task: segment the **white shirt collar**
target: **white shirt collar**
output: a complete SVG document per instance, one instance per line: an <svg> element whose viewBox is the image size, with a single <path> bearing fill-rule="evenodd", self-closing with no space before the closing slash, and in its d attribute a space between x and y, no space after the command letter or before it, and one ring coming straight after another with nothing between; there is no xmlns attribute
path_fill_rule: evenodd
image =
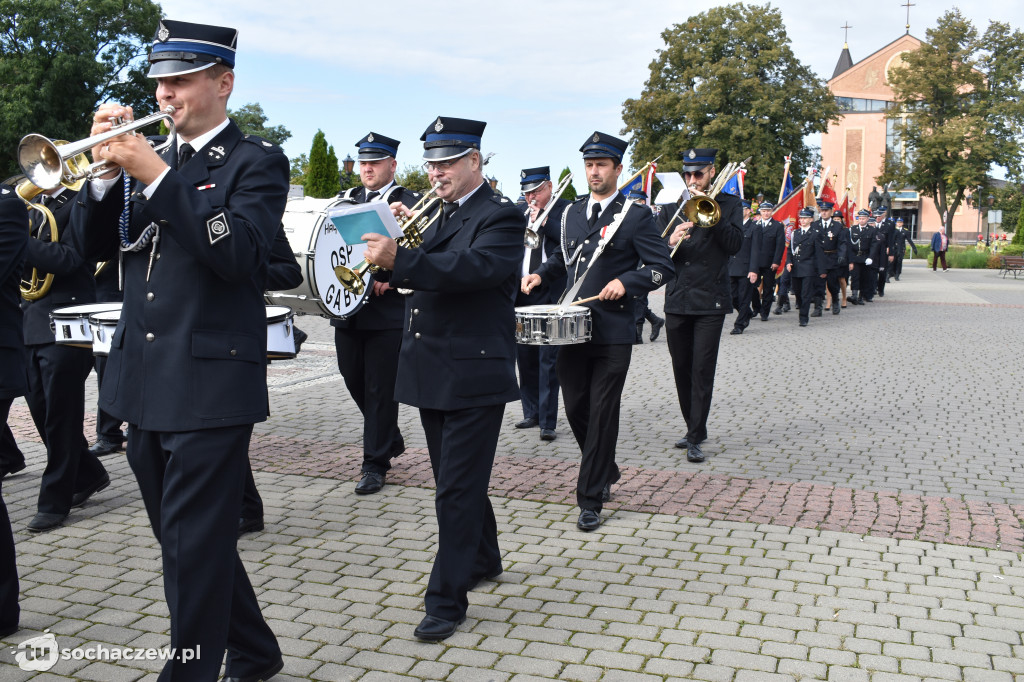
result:
<svg viewBox="0 0 1024 682"><path fill-rule="evenodd" d="M205 147L222 131L230 124L230 119L226 117L219 125L209 131L198 136L188 142L197 155ZM186 141L177 135L177 149L180 153L180 148Z"/></svg>
<svg viewBox="0 0 1024 682"><path fill-rule="evenodd" d="M378 190L372 190L366 189L365 195L368 195L372 191L378 192L379 196L383 197L391 187L395 185L395 181L393 180Z"/></svg>
<svg viewBox="0 0 1024 682"><path fill-rule="evenodd" d="M483 186L484 182L485 181L481 181L475 188L463 196L458 199L456 203L461 207L471 196Z"/></svg>

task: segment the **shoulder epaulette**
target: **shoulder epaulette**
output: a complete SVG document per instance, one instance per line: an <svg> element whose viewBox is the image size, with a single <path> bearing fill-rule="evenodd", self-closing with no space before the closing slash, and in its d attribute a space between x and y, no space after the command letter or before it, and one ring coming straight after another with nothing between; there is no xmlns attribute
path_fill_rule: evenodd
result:
<svg viewBox="0 0 1024 682"><path fill-rule="evenodd" d="M250 143L262 149L267 153L276 152L283 152L282 148L275 144L259 136L247 134L242 136L242 140Z"/></svg>

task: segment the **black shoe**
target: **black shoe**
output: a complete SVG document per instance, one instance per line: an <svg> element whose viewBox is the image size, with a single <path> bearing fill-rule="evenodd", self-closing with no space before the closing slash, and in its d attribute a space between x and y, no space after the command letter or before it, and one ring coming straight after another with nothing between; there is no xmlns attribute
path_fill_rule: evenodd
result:
<svg viewBox="0 0 1024 682"><path fill-rule="evenodd" d="M878 292L877 295L878 297L883 298L885 294L883 293L885 292Z"/></svg>
<svg viewBox="0 0 1024 682"><path fill-rule="evenodd" d="M595 510L582 510L577 521L577 526L581 531L589 532L597 529L601 524L601 517L599 512Z"/></svg>
<svg viewBox="0 0 1024 682"><path fill-rule="evenodd" d="M832 305L832 314L834 315L838 315L840 314L840 310L839 303L835 301Z"/></svg>
<svg viewBox="0 0 1024 682"><path fill-rule="evenodd" d="M355 488L355 492L361 495L372 494L381 491L384 486L385 480L385 474L375 473L377 472L364 471L361 479Z"/></svg>
<svg viewBox="0 0 1024 682"><path fill-rule="evenodd" d="M103 439L100 439L89 448L89 452L93 455L98 457L112 454L121 451L123 448L123 444Z"/></svg>
<svg viewBox="0 0 1024 682"><path fill-rule="evenodd" d="M601 494L601 502L609 502L611 498L610 488L610 484L606 484L602 489Z"/></svg>
<svg viewBox="0 0 1024 682"><path fill-rule="evenodd" d="M698 463L704 462L706 458L699 444L694 443L690 443L687 452L687 459L689 462Z"/></svg>
<svg viewBox="0 0 1024 682"><path fill-rule="evenodd" d="M799 324L800 327L804 327L808 326L808 321L800 321Z"/></svg>
<svg viewBox="0 0 1024 682"><path fill-rule="evenodd" d="M525 418L514 425L517 429L524 429L537 427L540 424L536 418Z"/></svg>
<svg viewBox="0 0 1024 682"><path fill-rule="evenodd" d="M652 327L649 339L652 342L656 341L660 334L662 329L665 325L665 318L656 317L651 323L651 327Z"/></svg>
<svg viewBox="0 0 1024 682"><path fill-rule="evenodd" d="M540 439L544 441L553 441L557 438L556 433L553 429L543 429L543 427L540 431Z"/></svg>
<svg viewBox="0 0 1024 682"><path fill-rule="evenodd" d="M104 472L103 476L82 490L73 494L71 501L71 508L81 507L94 494L108 487L110 483L110 478L108 473Z"/></svg>
<svg viewBox="0 0 1024 682"><path fill-rule="evenodd" d="M689 443L687 439L683 438L675 443L675 447L681 449L688 449Z"/></svg>
<svg viewBox="0 0 1024 682"><path fill-rule="evenodd" d="M740 328L733 328L730 332L731 335L737 335L742 334L744 330Z"/></svg>
<svg viewBox="0 0 1024 682"><path fill-rule="evenodd" d="M873 298L864 298L863 301L869 303L873 303Z"/></svg>
<svg viewBox="0 0 1024 682"><path fill-rule="evenodd" d="M782 309L782 305L780 302L774 309L772 312L776 315L781 315L783 311Z"/></svg>
<svg viewBox="0 0 1024 682"><path fill-rule="evenodd" d="M426 615L421 621L414 631L414 636L420 640L431 641L440 641L446 639L455 633L459 625L465 621L465 616L456 621L450 621L429 615Z"/></svg>
<svg viewBox="0 0 1024 682"><path fill-rule="evenodd" d="M254 675L241 677L229 676L222 677L222 682L263 682L272 678L284 668L284 663L282 659L278 659L276 662L263 671Z"/></svg>
<svg viewBox="0 0 1024 682"><path fill-rule="evenodd" d="M297 327L293 326L294 341L296 354L300 353L301 347L304 342L308 338L308 334L302 330Z"/></svg>
<svg viewBox="0 0 1024 682"><path fill-rule="evenodd" d="M789 312L791 309L791 305L787 302L783 304L782 313Z"/></svg>
<svg viewBox="0 0 1024 682"><path fill-rule="evenodd" d="M262 517L258 518L247 518L243 517L239 519L238 534L240 536L247 533L260 531L264 530L264 522Z"/></svg>
<svg viewBox="0 0 1024 682"><path fill-rule="evenodd" d="M895 275L895 280L898 281L900 280L900 275Z"/></svg>
<svg viewBox="0 0 1024 682"><path fill-rule="evenodd" d="M41 532L51 530L60 526L67 518L68 514L50 513L38 512L27 525L27 529L31 532Z"/></svg>
<svg viewBox="0 0 1024 682"><path fill-rule="evenodd" d="M821 317L822 315L822 308L818 306L817 305L812 313L811 311L810 317Z"/></svg>
<svg viewBox="0 0 1024 682"><path fill-rule="evenodd" d="M761 321L768 321L769 319L769 315L766 313L765 313L760 316Z"/></svg>
<svg viewBox="0 0 1024 682"><path fill-rule="evenodd" d="M15 464L5 465L0 465L0 480L8 476L12 476L25 469L26 465L25 461L23 460Z"/></svg>

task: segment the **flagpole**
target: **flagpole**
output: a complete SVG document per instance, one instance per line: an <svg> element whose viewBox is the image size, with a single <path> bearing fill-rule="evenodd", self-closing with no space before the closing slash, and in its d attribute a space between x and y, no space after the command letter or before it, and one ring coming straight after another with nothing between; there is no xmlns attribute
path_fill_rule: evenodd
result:
<svg viewBox="0 0 1024 682"><path fill-rule="evenodd" d="M780 189L779 198L776 204L780 204L784 198L785 187L789 174L790 167L791 161L791 155L785 157L785 161L784 174L781 185Z"/></svg>
<svg viewBox="0 0 1024 682"><path fill-rule="evenodd" d="M822 180L817 193L814 199L820 199L828 179L828 173L830 169L830 166L827 166L824 173L821 174Z"/></svg>
<svg viewBox="0 0 1024 682"><path fill-rule="evenodd" d="M650 166L654 164L660 159L661 155L660 155L653 160L647 163L639 170L618 187L619 192L626 187L634 180L645 172Z"/></svg>

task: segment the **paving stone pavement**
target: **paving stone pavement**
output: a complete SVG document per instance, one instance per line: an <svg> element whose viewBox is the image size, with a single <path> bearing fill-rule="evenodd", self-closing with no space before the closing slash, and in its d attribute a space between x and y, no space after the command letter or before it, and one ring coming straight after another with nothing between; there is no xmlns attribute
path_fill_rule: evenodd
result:
<svg viewBox="0 0 1024 682"><path fill-rule="evenodd" d="M884 299L797 327L794 312L752 324L743 336L723 336L705 465L692 465L672 445L682 432L664 339L635 348L622 414L618 459L624 474L599 530L586 535L575 528L574 484L579 455L563 418L554 444L511 427L521 416L518 404L508 405L491 485L506 572L471 593L469 617L456 636L438 645L413 640L436 538L429 465L416 411L402 407L401 421L409 451L398 460L383 493L363 498L351 493L359 468L361 419L337 374L330 327L322 319L300 319L311 339L296 360L270 366L272 418L254 433L252 454L268 527L238 542L266 615L287 654L283 680L869 680L1024 680L1024 469L1020 444L1024 282L1002 281L992 270L936 273L911 260ZM154 680L160 662L60 660L48 673L23 672L12 660L18 644L48 629L63 648L95 646L163 647L170 641L156 546L124 455L104 458L114 482L57 531L32 536L23 529L32 515L44 456L23 402L17 401L11 422L30 466L2 485L15 530L22 587L22 629L0 648L0 680Z"/></svg>

